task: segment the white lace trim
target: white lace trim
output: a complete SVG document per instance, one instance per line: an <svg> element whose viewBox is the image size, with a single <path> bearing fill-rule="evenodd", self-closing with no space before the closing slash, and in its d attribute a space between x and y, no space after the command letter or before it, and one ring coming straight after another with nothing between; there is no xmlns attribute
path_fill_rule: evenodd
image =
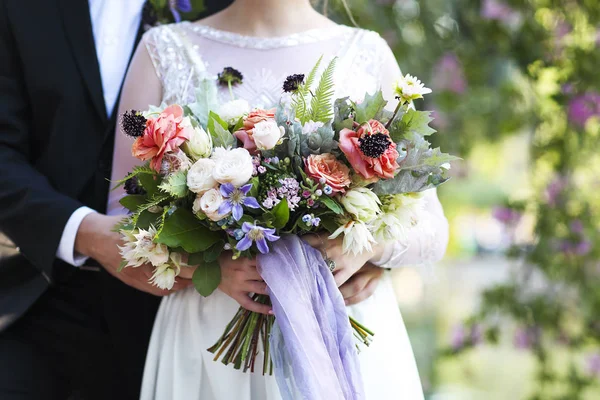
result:
<svg viewBox="0 0 600 400"><path fill-rule="evenodd" d="M180 25L189 29L202 37L233 46L253 49L266 50L315 43L328 40L354 31L356 29L347 26L341 25L325 28L319 28L280 37L262 37L248 36L221 30L209 26L196 24L189 22L182 22Z"/></svg>

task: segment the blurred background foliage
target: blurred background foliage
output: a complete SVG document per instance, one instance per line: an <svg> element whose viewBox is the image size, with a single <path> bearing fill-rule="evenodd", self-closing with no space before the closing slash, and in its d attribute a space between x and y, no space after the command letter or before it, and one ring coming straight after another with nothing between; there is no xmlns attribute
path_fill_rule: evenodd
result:
<svg viewBox="0 0 600 400"><path fill-rule="evenodd" d="M465 160L452 166L454 179L438 191L451 225L451 241L446 261L435 268L407 267L394 272L396 290L417 359L427 397L432 400L469 399L589 400L600 398L600 195L600 6L599 0L346 0L358 26L379 32L390 44L403 71L420 77L435 92L418 108L435 110L436 143ZM342 23L353 24L340 0L320 1L328 4L329 15ZM193 0L195 12L201 9L202 0ZM192 19L202 14L192 13L186 16Z"/></svg>

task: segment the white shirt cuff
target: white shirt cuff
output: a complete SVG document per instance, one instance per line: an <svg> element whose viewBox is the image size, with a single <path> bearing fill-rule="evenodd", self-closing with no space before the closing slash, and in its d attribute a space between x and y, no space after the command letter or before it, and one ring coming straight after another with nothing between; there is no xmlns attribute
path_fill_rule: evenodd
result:
<svg viewBox="0 0 600 400"><path fill-rule="evenodd" d="M65 225L59 245L56 256L67 263L77 267L82 266L87 261L88 257L75 253L74 244L75 246L75 239L80 225L83 219L88 215L97 212L85 206L77 209L71 216Z"/></svg>

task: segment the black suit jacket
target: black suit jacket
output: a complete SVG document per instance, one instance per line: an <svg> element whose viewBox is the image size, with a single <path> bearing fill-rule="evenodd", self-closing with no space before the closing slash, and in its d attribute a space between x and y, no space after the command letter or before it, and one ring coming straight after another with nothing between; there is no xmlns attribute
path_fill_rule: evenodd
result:
<svg viewBox="0 0 600 400"><path fill-rule="evenodd" d="M73 269L55 257L65 224L76 209L86 205L100 212L104 212L108 193L114 134L114 118L107 117L87 0L0 0L0 230L17 246L12 249L5 246L0 264L0 331L28 308L57 276L57 271Z"/></svg>

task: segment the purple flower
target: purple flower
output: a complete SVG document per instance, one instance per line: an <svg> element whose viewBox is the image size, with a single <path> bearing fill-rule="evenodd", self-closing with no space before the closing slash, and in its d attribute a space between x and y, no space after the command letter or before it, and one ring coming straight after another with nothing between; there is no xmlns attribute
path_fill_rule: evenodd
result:
<svg viewBox="0 0 600 400"><path fill-rule="evenodd" d="M463 69L456 55L451 53L446 54L439 60L434 69L434 79L432 84L434 88L451 92L457 94L462 94L466 91L467 85Z"/></svg>
<svg viewBox="0 0 600 400"><path fill-rule="evenodd" d="M592 245L590 241L586 239L584 239L575 246L574 251L575 254L580 256L584 256L588 254L591 250L592 249Z"/></svg>
<svg viewBox="0 0 600 400"><path fill-rule="evenodd" d="M255 241L259 251L263 254L269 253L269 248L266 240L272 242L277 240L281 237L275 235L275 229L269 228L265 228L245 222L242 226L242 230L245 235L236 245L236 249L240 251L244 251L250 248Z"/></svg>
<svg viewBox="0 0 600 400"><path fill-rule="evenodd" d="M481 17L488 20L496 20L510 26L518 25L521 19L520 13L512 8L501 0L483 0L482 4L481 13Z"/></svg>
<svg viewBox="0 0 600 400"><path fill-rule="evenodd" d="M252 184L247 184L237 189L232 183L227 183L220 186L220 192L226 200L221 205L218 210L219 214L225 215L232 211L233 218L237 221L239 221L243 215L243 210L242 205L252 208L260 208L260 206L254 197L246 197L252 186Z"/></svg>
<svg viewBox="0 0 600 400"><path fill-rule="evenodd" d="M515 334L514 339L514 346L519 349L525 350L530 348L536 344L539 341L540 331L538 327L531 327L527 328L518 328Z"/></svg>
<svg viewBox="0 0 600 400"><path fill-rule="evenodd" d="M570 223L570 228L573 233L579 234L583 233L583 229L584 229L582 221L578 219L574 220Z"/></svg>
<svg viewBox="0 0 600 400"><path fill-rule="evenodd" d="M521 218L521 214L517 211L507 207L496 207L492 213L493 217L500 222L506 225L510 225L517 224Z"/></svg>
<svg viewBox="0 0 600 400"><path fill-rule="evenodd" d="M451 336L451 347L456 351L457 351L463 348L465 344L466 340L466 331L464 326L462 325L456 325L452 331Z"/></svg>
<svg viewBox="0 0 600 400"><path fill-rule="evenodd" d="M548 203L551 207L555 207L558 203L559 198L562 193L567 185L567 182L565 178L558 176L552 180L546 188L545 192Z"/></svg>
<svg viewBox="0 0 600 400"><path fill-rule="evenodd" d="M589 119L595 116L600 118L600 93L595 92L591 92L572 98L569 104L568 115L571 122L577 126L583 128Z"/></svg>
<svg viewBox="0 0 600 400"><path fill-rule="evenodd" d="M600 377L600 353L595 353L590 356L587 359L586 367L588 374L595 376Z"/></svg>
<svg viewBox="0 0 600 400"><path fill-rule="evenodd" d="M181 16L179 12L187 13L192 11L192 6L190 0L169 0L169 8L176 22L181 22Z"/></svg>

